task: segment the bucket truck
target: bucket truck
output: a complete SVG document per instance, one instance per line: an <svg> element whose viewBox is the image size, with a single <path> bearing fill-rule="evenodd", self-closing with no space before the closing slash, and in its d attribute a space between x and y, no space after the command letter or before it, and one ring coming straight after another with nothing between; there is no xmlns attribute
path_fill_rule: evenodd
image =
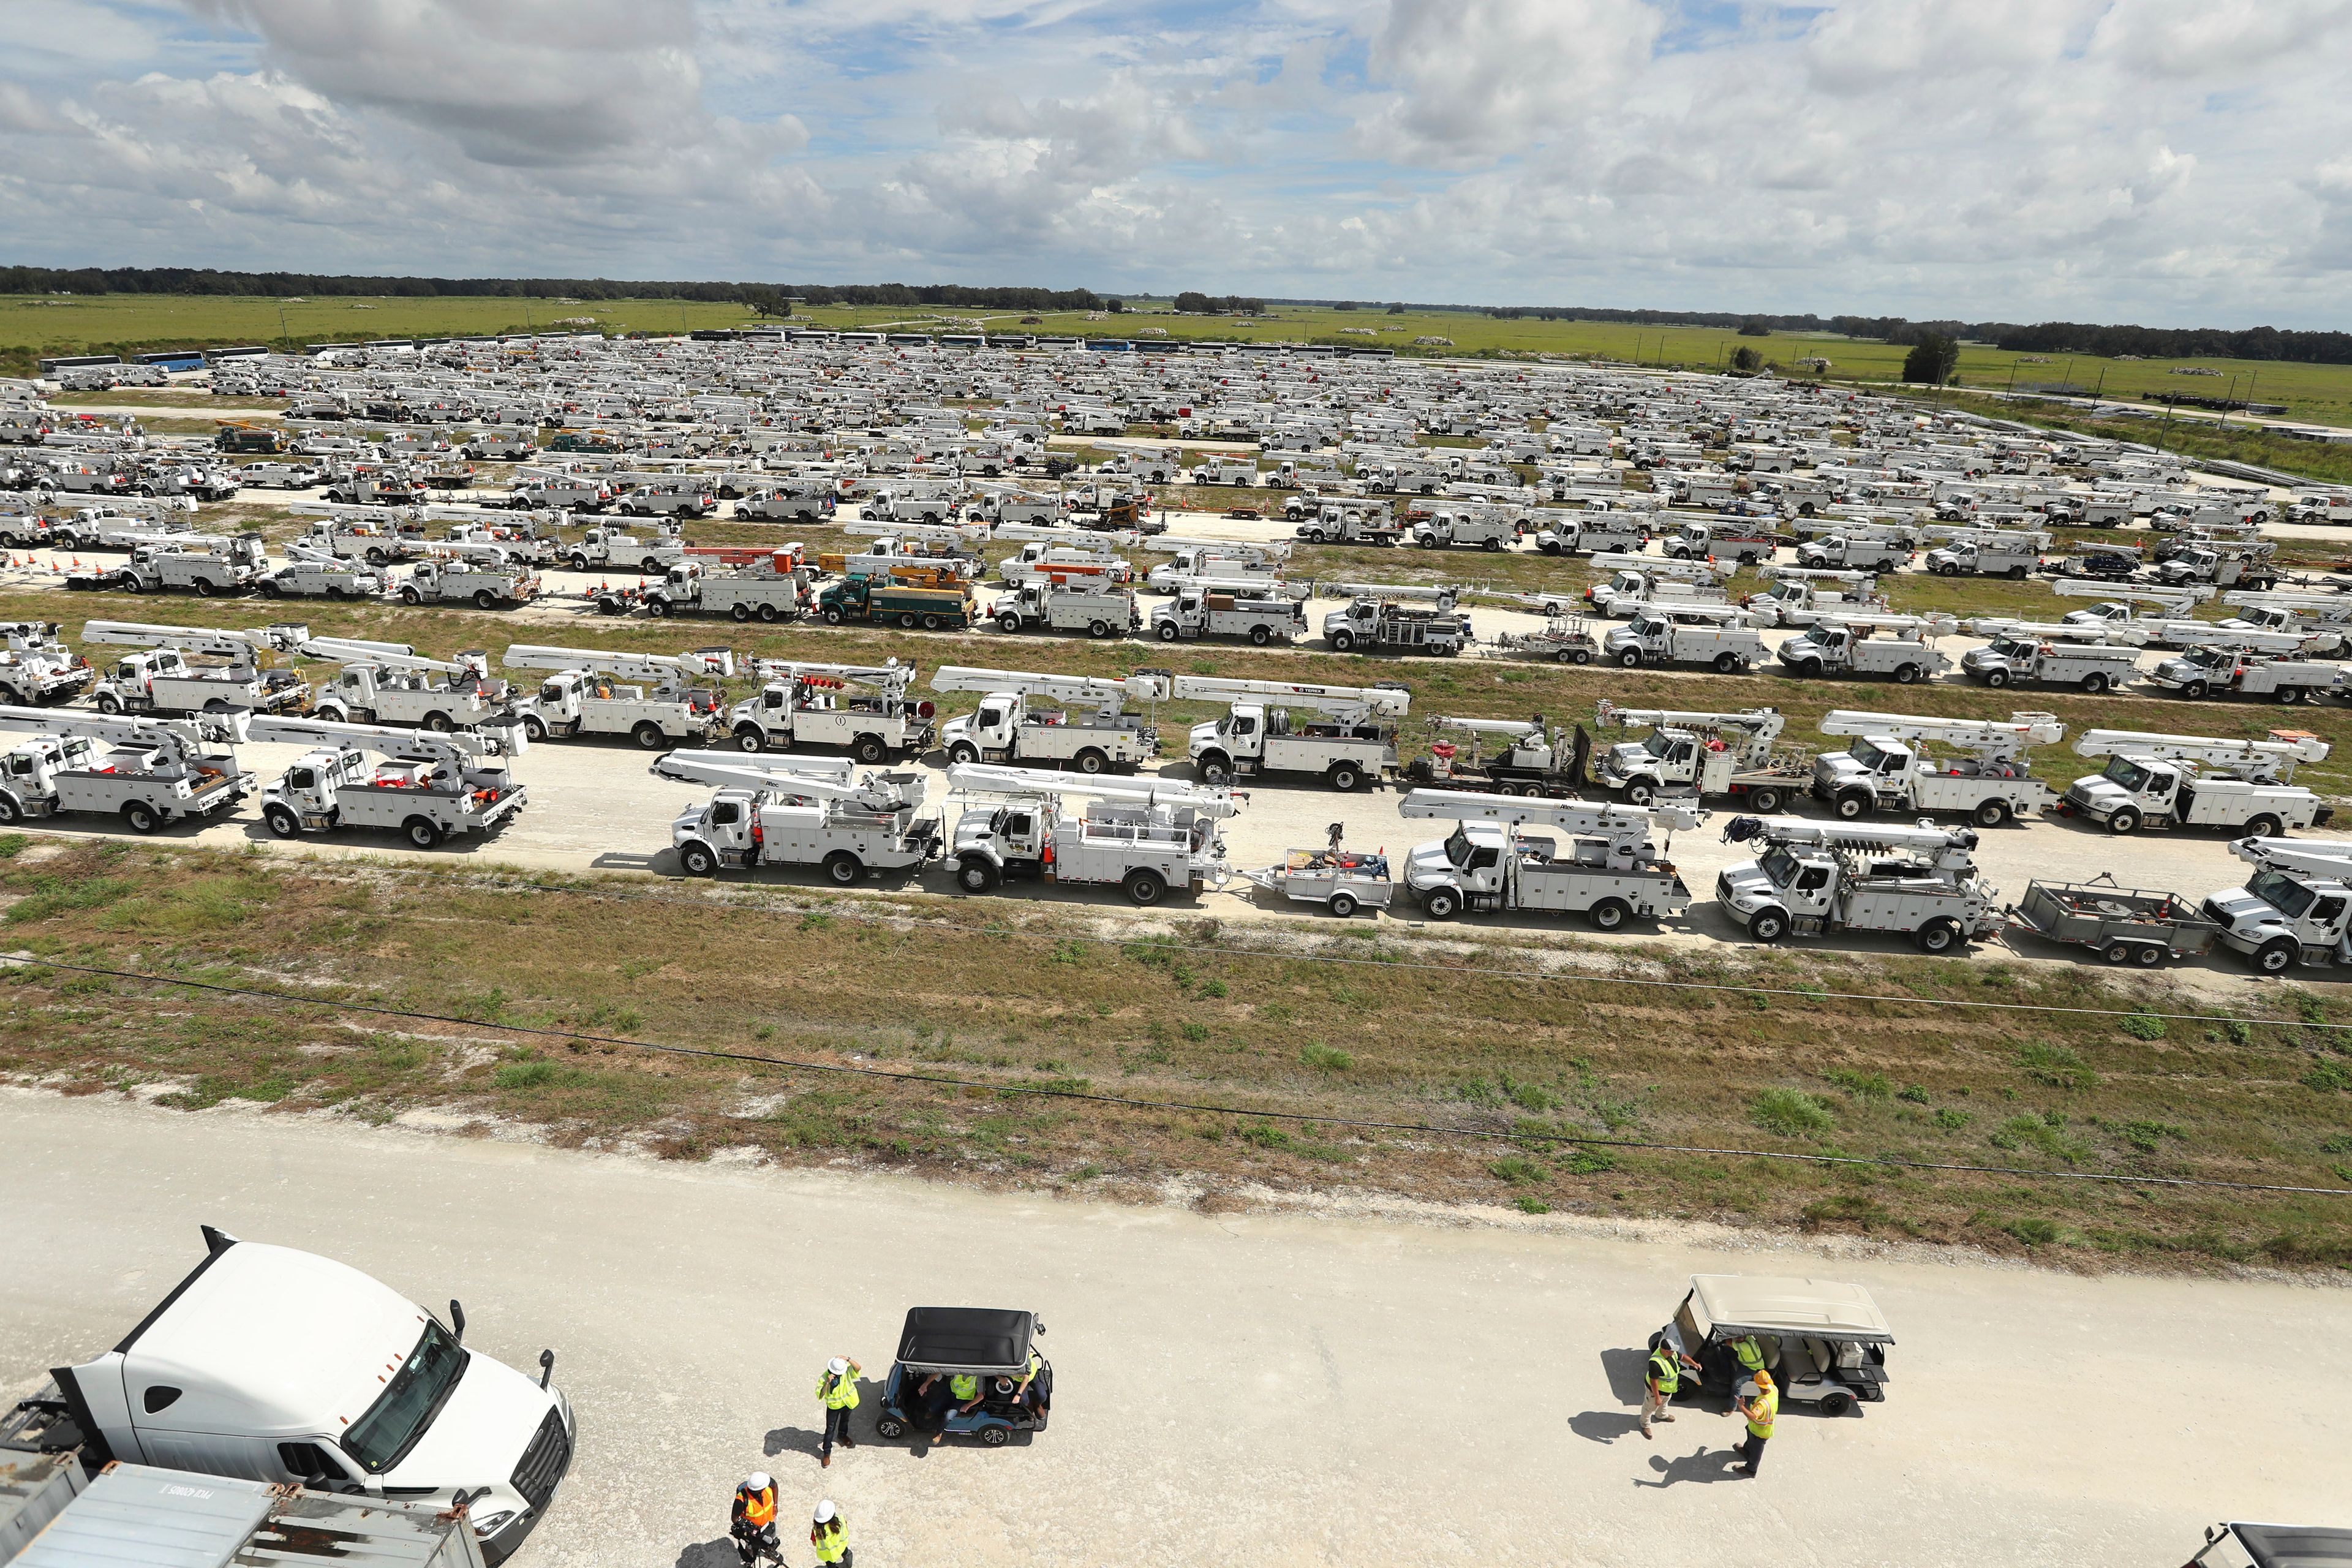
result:
<svg viewBox="0 0 2352 1568"><path fill-rule="evenodd" d="M1151 540L1145 549L1172 551L1171 560L1151 565L1146 575L1147 585L1161 592L1172 591L1176 578L1201 576L1273 580L1278 577L1290 547L1280 542L1263 544L1170 536Z"/></svg>
<svg viewBox="0 0 2352 1568"><path fill-rule="evenodd" d="M999 564L999 579L1007 589L1029 584L1095 577L1106 584L1129 583L1134 575L1132 567L1115 549L1108 536L1058 533L1028 541Z"/></svg>
<svg viewBox="0 0 2352 1568"><path fill-rule="evenodd" d="M262 793L263 816L271 831L282 839L348 827L398 829L415 847L428 848L458 833L488 833L520 813L527 796L506 764L484 760L515 753L525 744L509 731L499 737L470 731L443 733L305 718L289 719L260 715L249 720L251 738L257 742L315 744Z"/></svg>
<svg viewBox="0 0 2352 1568"><path fill-rule="evenodd" d="M1406 889L1428 918L1442 921L1461 911L1581 913L1601 931L1617 931L1633 919L1656 919L1682 912L1692 895L1672 862L1662 858L1651 837L1657 828L1694 828L1702 815L1684 805L1645 809L1617 805L1507 798L1456 791L1414 789L1399 805L1403 816L1451 818L1458 824L1448 838L1417 846L1406 859ZM1524 832L1530 826L1552 828L1567 837L1566 849L1551 837Z"/></svg>
<svg viewBox="0 0 2352 1568"><path fill-rule="evenodd" d="M1610 580L1584 589L1584 599L1593 611L1606 616L1626 617L1645 603L1724 604L1728 600L1723 583L1736 569L1736 564L1704 558L1680 561L1601 551L1591 557L1592 567L1613 574Z"/></svg>
<svg viewBox="0 0 2352 1568"><path fill-rule="evenodd" d="M947 666L936 669L929 684L935 691L977 691L983 694L976 714L946 721L939 739L951 764L1044 763L1068 766L1083 773L1129 773L1159 752L1159 732L1153 723L1123 709L1128 695L1153 704L1169 699L1171 678L1165 671L1138 671L1123 679ZM1068 710L1032 705L1031 698L1060 699L1075 705ZM1080 711L1075 704L1093 704L1094 712Z"/></svg>
<svg viewBox="0 0 2352 1568"><path fill-rule="evenodd" d="M231 810L256 788L254 773L239 769L232 746L245 738L249 716L239 710L184 720L110 717L78 711L0 707L0 729L32 736L0 752L0 825L75 812L120 816L133 832L150 834L169 822Z"/></svg>
<svg viewBox="0 0 2352 1568"><path fill-rule="evenodd" d="M1763 851L1758 858L1730 865L1719 872L1715 892L1726 913L1759 942L1775 943L1790 934L1825 935L1846 931L1907 934L1927 952L1941 955L2000 927L1999 889L1979 878L1970 855L1978 837L1973 828L1835 823L1794 818L1740 816L1727 825L1725 841L1759 844Z"/></svg>
<svg viewBox="0 0 2352 1568"><path fill-rule="evenodd" d="M1163 642L1206 637L1245 637L1255 647L1300 641L1308 634L1308 623L1302 604L1290 594L1297 585L1276 579L1185 578L1173 580L1174 599L1153 609L1150 622L1150 633Z"/></svg>
<svg viewBox="0 0 2352 1568"><path fill-rule="evenodd" d="M413 725L441 731L513 722L530 700L512 697L506 680L490 679L487 652L468 649L446 661L419 655L410 645L316 637L299 643L293 651L301 657L338 663L342 667L334 679L313 689L310 710L317 719L345 723Z"/></svg>
<svg viewBox="0 0 2352 1568"><path fill-rule="evenodd" d="M562 553L573 571L584 573L595 567L634 569L651 574L663 573L684 558L685 543L673 533L654 537L640 537L604 524L587 527L581 539L565 547Z"/></svg>
<svg viewBox="0 0 2352 1568"><path fill-rule="evenodd" d="M1572 799L1575 785L1581 781L1591 742L1580 729L1566 736L1538 714L1530 721L1491 720L1439 715L1428 721L1433 732L1467 736L1468 756L1462 755L1463 743L1447 738L1433 741L1429 756L1413 759L1403 774L1417 788ZM1491 756L1484 755L1482 737L1504 737L1502 748Z"/></svg>
<svg viewBox="0 0 2352 1568"><path fill-rule="evenodd" d="M1231 875L1218 823L1238 809L1238 799L1224 789L1157 779L1086 780L1060 773L965 763L950 770L950 784L960 793L994 798L1003 804L968 807L955 824L951 851L959 887L969 892L986 892L1008 879L1032 877L1064 885L1119 887L1139 908L1157 905L1170 891L1196 893L1223 886Z"/></svg>
<svg viewBox="0 0 2352 1568"><path fill-rule="evenodd" d="M1765 657L1761 637L1738 606L1652 603L1637 605L1628 625L1610 630L1602 643L1603 656L1626 668L1678 663L1703 663L1721 674L1748 669Z"/></svg>
<svg viewBox="0 0 2352 1568"><path fill-rule="evenodd" d="M714 573L704 560L680 559L670 564L660 580L636 589L608 589L596 595L599 611L622 614L639 606L653 619L694 612L728 615L740 624L756 618L768 624L795 619L814 604L808 569L798 564L794 550L759 552L755 559L729 572Z"/></svg>
<svg viewBox="0 0 2352 1568"><path fill-rule="evenodd" d="M1013 634L1032 626L1058 631L1083 631L1097 640L1139 633L1144 623L1134 591L1098 574L1070 574L1050 566L995 600L986 612L1003 632Z"/></svg>
<svg viewBox="0 0 2352 1568"><path fill-rule="evenodd" d="M2330 749L2326 742L2304 731L2273 731L2263 740L2238 740L2093 729L2077 738L2073 748L2084 756L2109 758L2102 773L2075 779L2056 808L2061 815L2080 816L2118 836L2184 826L2223 827L2257 838L2275 837L2285 829L2325 825L2334 810L2311 790L2290 783L2295 765L2325 760Z"/></svg>
<svg viewBox="0 0 2352 1568"><path fill-rule="evenodd" d="M929 700L909 702L905 695L918 670L893 658L880 668L807 661L761 659L753 663L752 673L766 682L759 694L734 704L727 721L738 750L756 752L770 747L838 746L849 749L859 762L876 765L894 750L905 756L919 755L933 745L935 708Z"/></svg>
<svg viewBox="0 0 2352 1568"><path fill-rule="evenodd" d="M2203 900L2202 911L2220 925L2219 941L2245 958L2258 973L2278 974L2299 963L2321 967L2352 964L2352 842L2251 837L2232 843L2230 852L2256 868L2242 888L2219 890Z"/></svg>
<svg viewBox="0 0 2352 1568"><path fill-rule="evenodd" d="M387 582L380 573L323 551L298 542L287 546L288 563L257 577L254 584L266 597L310 596L339 600L349 598L373 598L383 592Z"/></svg>
<svg viewBox="0 0 2352 1568"><path fill-rule="evenodd" d="M2168 589L2159 592L2117 589L2113 584L2063 578L2052 584L2053 593L2063 597L2095 597L2099 603L2064 613L2059 624L2093 629L2135 629L2144 633L2147 643L2167 643L2174 623L2201 625L2191 618L2195 605L2214 595L2211 588Z"/></svg>
<svg viewBox="0 0 2352 1568"><path fill-rule="evenodd" d="M919 770L869 772L859 781L847 759L783 758L755 760L727 752L673 752L654 764L662 776L720 786L707 803L682 810L672 823L670 837L681 868L689 876L710 876L724 868L753 869L764 866L821 867L830 880L844 887L859 882L867 872L917 871L940 852L942 840L939 817L922 816L929 794L929 778Z"/></svg>
<svg viewBox="0 0 2352 1568"><path fill-rule="evenodd" d="M1323 618L1323 633L1333 650L1345 654L1360 647L1454 656L1473 642L1469 616L1454 608L1459 590L1448 585L1405 585L1336 583L1318 585L1331 596L1352 595L1344 608L1328 613ZM1421 601L1434 606L1423 609L1405 601Z"/></svg>
<svg viewBox="0 0 2352 1568"><path fill-rule="evenodd" d="M1801 677L1816 678L1831 672L1890 674L1897 684L1915 684L1948 671L1953 661L1929 640L1957 631L1958 622L1948 615L1906 616L1842 611L1826 612L1797 637L1784 640L1774 652L1780 664Z"/></svg>
<svg viewBox="0 0 2352 1568"><path fill-rule="evenodd" d="M60 624L26 621L0 624L0 700L28 706L69 700L97 679L97 672L87 660L70 651L62 640Z"/></svg>
<svg viewBox="0 0 2352 1568"><path fill-rule="evenodd" d="M1413 542L1424 549L1460 547L1498 552L1516 547L1527 529L1527 515L1523 508L1505 506L1449 506L1430 510L1414 509L1410 531Z"/></svg>
<svg viewBox="0 0 2352 1568"><path fill-rule="evenodd" d="M1970 623L1970 630L1992 633L1991 642L1963 653L1958 668L1967 678L1996 689L2014 684L2073 685L2092 695L2120 689L2135 677L2142 633L2135 628L2104 628L1993 619Z"/></svg>
<svg viewBox="0 0 2352 1568"><path fill-rule="evenodd" d="M1914 558L1917 542L1916 531L1898 525L1865 524L1840 519L1811 530L1815 535L1796 546L1796 564L1805 568L1841 568L1883 572L1901 569Z"/></svg>
<svg viewBox="0 0 2352 1568"><path fill-rule="evenodd" d="M103 714L169 714L239 710L276 712L301 710L310 697L309 688L292 670L262 668L259 656L292 648L309 637L307 626L283 624L243 630L92 621L84 625L83 642L150 649L117 658L94 688L94 702ZM187 655L221 662L197 666Z"/></svg>
<svg viewBox="0 0 2352 1568"><path fill-rule="evenodd" d="M2310 639L2299 632L2231 631L2195 622L2194 645L2181 655L2161 660L2146 675L2150 686L2193 700L2215 694L2231 694L2266 698L2282 705L2317 700L2322 693L2343 695L2347 684L2345 666L2325 660L2298 657Z"/></svg>
<svg viewBox="0 0 2352 1568"><path fill-rule="evenodd" d="M2223 596L2223 603L2240 613L2219 623L2221 629L2301 635L2308 639L2311 651L2323 654L2341 651L2352 632L2352 597L2340 594L2232 592Z"/></svg>
<svg viewBox="0 0 2352 1568"><path fill-rule="evenodd" d="M1538 551L1547 554L1562 555L1583 552L1592 553L1639 552L1650 537L1647 513L1598 507L1587 510L1553 515L1553 525L1538 531L1534 539Z"/></svg>
<svg viewBox="0 0 2352 1568"><path fill-rule="evenodd" d="M725 648L697 650L673 657L520 644L509 646L502 658L506 668L552 671L541 685L534 706L521 716L530 741L596 734L630 735L643 749L658 750L676 741L708 742L726 732L726 719L717 689L689 688L688 678L698 675L731 676L733 654Z"/></svg>
<svg viewBox="0 0 2352 1568"><path fill-rule="evenodd" d="M353 509L333 504L297 502L289 510L300 515L328 514L314 522L298 542L341 559L363 561L367 565L380 569L414 553L416 542L401 531L399 513L381 508Z"/></svg>
<svg viewBox="0 0 2352 1568"><path fill-rule="evenodd" d="M2064 726L2048 712L2017 712L2005 721L1832 710L1818 724L1825 735L1857 737L1846 750L1815 756L1808 793L1843 819L1855 820L1884 809L1916 816L1931 812L1966 812L1979 826L1997 826L2022 812L2046 810L2058 799L2054 788L2032 775L2026 753L2033 746L2057 743L2064 736ZM1945 760L1927 755L1918 743L1938 743L1967 755Z"/></svg>
<svg viewBox="0 0 2352 1568"><path fill-rule="evenodd" d="M2004 576L2021 582L2041 564L2041 552L2049 546L2048 533L2013 530L1951 531L1946 543L1927 552L1922 564L1927 572L1948 577L1974 574Z"/></svg>
<svg viewBox="0 0 2352 1568"><path fill-rule="evenodd" d="M1203 784L1221 788L1237 778L1286 773L1318 775L1345 793L1393 773L1399 765L1396 721L1409 711L1410 691L1400 683L1358 688L1180 675L1172 679L1171 696L1177 700L1226 701L1230 706L1225 717L1192 727L1187 752ZM1322 715L1319 719L1297 718L1306 712Z"/></svg>
<svg viewBox="0 0 2352 1568"><path fill-rule="evenodd" d="M400 599L407 605L468 602L484 611L526 604L541 590L538 574L504 558L504 552L494 547L478 557L459 546L428 545L428 558L417 561L397 587Z"/></svg>
<svg viewBox="0 0 2352 1568"><path fill-rule="evenodd" d="M1886 613L1889 602L1877 590L1876 574L1870 572L1766 565L1759 570L1759 577L1769 580L1769 587L1740 600L1756 626L1809 626L1823 616L1845 613Z"/></svg>
<svg viewBox="0 0 2352 1568"><path fill-rule="evenodd" d="M243 533L231 538L189 534L133 545L128 561L119 566L68 573L64 584L68 588L138 594L186 588L201 597L238 594L254 585L266 563L265 546L259 533Z"/></svg>
<svg viewBox="0 0 2352 1568"><path fill-rule="evenodd" d="M1310 543L1339 543L1394 545L1403 538L1403 528L1382 503L1345 503L1323 500L1297 506L1297 514L1299 520L1293 537ZM1292 514L1292 506L1285 505L1286 515Z"/></svg>
<svg viewBox="0 0 2352 1568"><path fill-rule="evenodd" d="M1773 708L1722 712L1625 709L1604 700L1596 709L1596 728L1648 728L1653 732L1643 741L1619 743L1596 752L1591 760L1592 783L1631 805L1644 806L1662 797L1729 795L1759 812L1774 812L1806 787L1810 765L1804 758L1775 752L1774 745L1785 729L1787 719Z"/></svg>
<svg viewBox="0 0 2352 1568"><path fill-rule="evenodd" d="M1684 521L1677 533L1665 539L1661 549L1669 558L1710 559L1739 564L1770 560L1781 542L1767 520L1717 518L1706 521Z"/></svg>

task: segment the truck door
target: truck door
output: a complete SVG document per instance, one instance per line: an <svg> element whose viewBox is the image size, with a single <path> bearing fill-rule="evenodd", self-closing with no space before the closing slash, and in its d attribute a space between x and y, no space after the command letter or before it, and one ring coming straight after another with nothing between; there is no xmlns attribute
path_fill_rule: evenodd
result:
<svg viewBox="0 0 2352 1568"><path fill-rule="evenodd" d="M2321 896L2296 923L2296 937L2306 947L2334 947L2343 937L2347 900L2343 894Z"/></svg>
<svg viewBox="0 0 2352 1568"><path fill-rule="evenodd" d="M740 856L751 844L750 826L744 804L735 800L722 800L713 803L704 820L704 828L713 847L727 857Z"/></svg>
<svg viewBox="0 0 2352 1568"><path fill-rule="evenodd" d="M1832 866L1822 862L1811 862L1801 865L1790 889L1790 902L1797 907L1797 912L1813 916L1824 914L1828 903Z"/></svg>

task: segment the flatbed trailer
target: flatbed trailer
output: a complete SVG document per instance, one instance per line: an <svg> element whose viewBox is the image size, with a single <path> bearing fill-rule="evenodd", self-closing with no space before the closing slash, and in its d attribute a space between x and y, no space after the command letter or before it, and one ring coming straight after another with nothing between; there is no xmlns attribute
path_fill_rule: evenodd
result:
<svg viewBox="0 0 2352 1568"><path fill-rule="evenodd" d="M2042 940L2095 950L2110 963L2157 967L2168 961L2202 954L2210 950L2221 926L2202 913L2198 904L2178 894L2122 888L2109 872L2083 883L2031 881L2021 900L2003 911L2011 929L2029 931Z"/></svg>

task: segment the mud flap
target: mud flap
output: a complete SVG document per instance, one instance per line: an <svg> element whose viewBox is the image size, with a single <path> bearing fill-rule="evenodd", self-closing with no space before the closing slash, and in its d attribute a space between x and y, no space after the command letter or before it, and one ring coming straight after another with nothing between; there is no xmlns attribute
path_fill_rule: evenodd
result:
<svg viewBox="0 0 2352 1568"><path fill-rule="evenodd" d="M1589 785L1588 767L1591 748L1591 739L1582 724L1575 727L1569 768L1570 783L1580 791Z"/></svg>

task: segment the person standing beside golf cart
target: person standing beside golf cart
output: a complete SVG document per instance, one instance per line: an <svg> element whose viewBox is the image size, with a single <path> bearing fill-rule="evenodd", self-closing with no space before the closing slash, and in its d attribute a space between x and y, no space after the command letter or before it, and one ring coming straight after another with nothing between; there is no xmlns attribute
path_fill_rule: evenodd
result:
<svg viewBox="0 0 2352 1568"><path fill-rule="evenodd" d="M856 1380L862 1370L857 1363L848 1358L833 1357L816 1385L815 1395L823 1403L825 1413L820 1452L822 1468L829 1468L832 1451L836 1439L845 1449L857 1447L851 1431L852 1413L861 1402Z"/></svg>
<svg viewBox="0 0 2352 1568"><path fill-rule="evenodd" d="M1675 1418L1669 1405L1679 1389L1681 1371L1686 1367L1695 1373L1702 1371L1700 1363L1679 1348L1662 1339L1651 1354L1645 1369L1645 1394L1639 1428L1645 1438L1653 1438L1652 1421L1672 1422Z"/></svg>
<svg viewBox="0 0 2352 1568"><path fill-rule="evenodd" d="M1737 1451L1744 1458L1745 1465L1735 1467L1733 1472L1752 1479L1758 1475L1764 1448L1774 1433L1779 1398L1770 1373L1759 1369L1751 1381L1742 1383L1736 1396L1736 1409L1747 1421L1748 1434Z"/></svg>

